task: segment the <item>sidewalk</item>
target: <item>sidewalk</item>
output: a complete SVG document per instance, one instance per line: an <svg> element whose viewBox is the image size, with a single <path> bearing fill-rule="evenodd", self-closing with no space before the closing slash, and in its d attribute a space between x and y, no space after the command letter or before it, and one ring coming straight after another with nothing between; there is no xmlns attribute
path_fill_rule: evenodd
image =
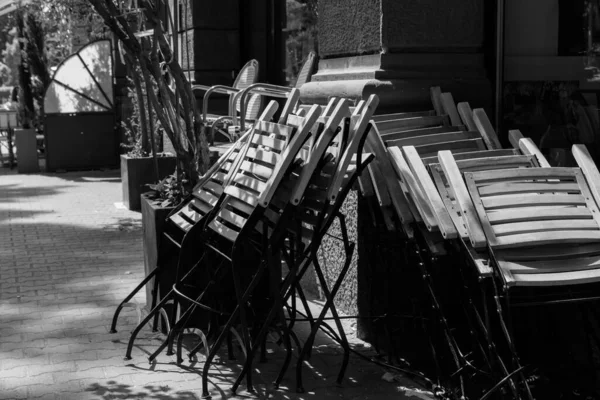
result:
<svg viewBox="0 0 600 400"><path fill-rule="evenodd" d="M142 230L141 214L114 206L122 200L119 171L97 171L55 174L20 175L0 167L0 399L199 399L201 394L200 369L203 357L195 364L184 362L183 367L175 365L175 358L162 354L155 365L148 364L147 357L161 341L162 335L146 329L140 335L130 361L124 360L127 341L138 317L133 310L123 310L116 334L107 333L115 306L143 278ZM433 398L407 389L416 387L407 378L391 383L382 380L385 370L353 355L342 387L334 383L341 357L338 346L321 340L318 350L304 370L306 394L295 394L294 359L280 390L271 389L270 381L274 379L283 358L283 352L273 345L269 348L269 363L259 365L254 374L258 398L291 399L384 399ZM231 398L228 389L237 375L238 364L220 359L211 369L210 378L212 399ZM353 337L351 343L369 355L374 353ZM255 398L241 387L236 398ZM135 301L146 301L141 294Z"/></svg>

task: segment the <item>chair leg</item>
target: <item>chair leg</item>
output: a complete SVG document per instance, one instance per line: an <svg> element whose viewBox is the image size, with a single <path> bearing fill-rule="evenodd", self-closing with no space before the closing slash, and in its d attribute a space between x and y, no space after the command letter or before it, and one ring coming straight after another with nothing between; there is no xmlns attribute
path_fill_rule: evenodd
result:
<svg viewBox="0 0 600 400"><path fill-rule="evenodd" d="M222 343L226 338L229 331L230 330L240 314L241 308L243 308L245 302L259 282L264 272L264 266L260 266L242 296L239 297L238 303L219 335L213 344L207 356L202 373L202 398L209 399L210 397L208 390L208 374L210 365ZM249 346L247 349L246 365L251 361L253 348Z"/></svg>
<svg viewBox="0 0 600 400"><path fill-rule="evenodd" d="M496 310L499 318L499 322L506 341L510 351L513 365L513 369L521 371L518 375L519 375L521 382L525 389L525 393L528 400L533 400L533 397L527 381L522 371L522 367L520 364L519 358L514 343L513 338L505 321L502 307L499 294L497 288L496 284L494 282L494 298L496 305Z"/></svg>
<svg viewBox="0 0 600 400"><path fill-rule="evenodd" d="M147 275L119 305L115 311L113 317L111 326L110 333L117 333L116 327L117 321L121 311L128 302L154 277L158 274L160 268L156 267L152 272ZM152 305L151 309L154 309L155 304L156 300L156 295L153 293ZM158 279L155 280L155 286L158 281Z"/></svg>
<svg viewBox="0 0 600 400"><path fill-rule="evenodd" d="M131 354L133 347L134 342L137 336L141 330L154 316L154 314L159 312L160 310L173 295L171 290L159 303L155 308L151 310L149 314L138 324L132 333L129 340L125 358L127 360L131 360Z"/></svg>
<svg viewBox="0 0 600 400"><path fill-rule="evenodd" d="M304 388L302 382L302 365L305 356L308 350L312 346L318 330L330 308L334 311L333 301L350 266L355 246L352 242L348 248L346 254L346 261L331 291L327 289L326 281L317 260L316 254L313 254L312 260L319 279L322 285L327 299L320 314L314 324L298 359L296 367L297 393L304 393ZM338 325L339 333L345 353L344 358L337 381L341 383L344 375L348 360L346 352L349 352L349 346L342 326L339 317L334 317L340 324Z"/></svg>

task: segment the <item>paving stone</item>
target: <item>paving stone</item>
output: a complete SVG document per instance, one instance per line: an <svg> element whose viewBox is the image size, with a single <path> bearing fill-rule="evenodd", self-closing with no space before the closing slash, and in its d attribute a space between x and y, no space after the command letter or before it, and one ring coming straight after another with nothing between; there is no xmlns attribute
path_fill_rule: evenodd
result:
<svg viewBox="0 0 600 400"><path fill-rule="evenodd" d="M133 309L124 309L119 320L117 335L108 332L115 307L144 276L141 213L115 208L114 203L121 201L121 185L118 171L90 171L59 174L20 174L0 167L0 241L4 243L0 251L0 399L53 399L67 400L141 398L192 400L200 399L202 356L197 364L176 365L174 356L159 355L158 364L150 365L146 358L164 339L163 334L151 332L149 325L141 331L133 351L133 360L124 360L129 335L139 318ZM224 363L218 357L210 371L211 391L217 399L222 393L229 393L229 388L239 369L239 363ZM266 393L266 388L278 371L278 365L259 366L255 378L260 393ZM313 381L309 387L322 387L328 398L340 398L342 392L336 392L334 380L330 378L327 382ZM382 371L375 379L382 398L403 398L392 384L386 392L380 388ZM301 399L291 390L269 394L273 398ZM143 307L145 295L141 293L132 300ZM285 383L292 387L293 373L289 371ZM242 391L237 398L255 398ZM271 357L274 362L283 360L282 354ZM314 393L303 398L321 398Z"/></svg>

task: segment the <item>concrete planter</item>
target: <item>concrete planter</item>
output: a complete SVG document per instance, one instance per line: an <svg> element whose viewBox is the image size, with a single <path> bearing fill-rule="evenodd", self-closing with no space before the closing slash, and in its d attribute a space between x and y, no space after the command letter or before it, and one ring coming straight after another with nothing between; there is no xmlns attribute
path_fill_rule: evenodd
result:
<svg viewBox="0 0 600 400"><path fill-rule="evenodd" d="M17 151L17 167L19 173L36 173L40 171L38 159L36 133L35 129L14 129L15 137L15 143Z"/></svg>
<svg viewBox="0 0 600 400"><path fill-rule="evenodd" d="M140 195L149 189L146 185L156 183L154 167L154 163L152 157L133 158L125 155L121 155L121 173L122 183L123 203L131 210L138 211L141 207ZM176 156L163 156L157 158L158 162L159 175L158 180L162 179L174 172L176 167Z"/></svg>
<svg viewBox="0 0 600 400"><path fill-rule="evenodd" d="M141 194L141 205L143 232L143 243L144 261L145 277L157 267L158 258L159 242L163 233L165 221L167 216L175 207L163 207L159 204L149 199L147 194ZM160 284L159 292L163 294L170 289L173 277L170 277L168 272L163 274L159 274ZM149 309L152 299L153 280L146 285L146 304Z"/></svg>

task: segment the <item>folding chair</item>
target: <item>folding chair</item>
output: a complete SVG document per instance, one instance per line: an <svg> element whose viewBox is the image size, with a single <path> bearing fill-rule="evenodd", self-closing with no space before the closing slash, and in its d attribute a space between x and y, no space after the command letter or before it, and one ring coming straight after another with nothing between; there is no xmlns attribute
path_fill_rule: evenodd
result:
<svg viewBox="0 0 600 400"><path fill-rule="evenodd" d="M344 350L344 356L337 381L341 384L349 358L349 347L333 301L349 267L354 247L345 232L345 219L339 210L346 196L357 177L372 159L372 155L362 153L363 144L368 132L368 123L378 103L377 96L371 96L365 103L360 112L353 116L347 134L340 134L347 139L336 142L331 130L320 136L316 145L314 162L319 159L326 149L328 154L322 160L322 166L303 175L308 180L308 186L304 192L296 192L291 203L294 208L294 221L289 228L289 244L297 244L288 264L289 270L278 289L282 299L270 311L260 332L255 338L255 344L259 343L267 332L270 323L277 314L279 307L291 298L294 305L294 296L298 294L307 310L306 303L299 285L300 280L310 265L314 265L319 282L327 300L319 316L315 319L307 312L311 327L311 332L300 352L296 369L297 391L303 392L302 375L302 363L310 352L318 329L324 325L325 316L329 310L334 317L338 329L336 333L327 325L328 330L332 331ZM330 290L317 259L317 252L323 237L337 217L342 226L346 263ZM279 385L289 362L287 357L274 385ZM234 392L243 377L250 370L248 362L233 387ZM290 327L294 325L295 309L289 309Z"/></svg>
<svg viewBox="0 0 600 400"><path fill-rule="evenodd" d="M175 269L170 267L177 263L179 252L186 234L215 206L222 194L224 179L229 172L232 164L245 144L249 135L249 131L245 136L239 139L207 172L199 181L193 190L191 195L172 211L167 218L164 235L159 244L159 263L120 304L114 314L111 326L111 333L116 333L116 324L121 311L125 307L137 307L135 303L130 303L132 298L154 278L150 311L155 308L158 298L160 273ZM277 110L277 102L271 102L264 111L259 120L269 121ZM292 104L298 101L299 91L294 91L290 93L287 105L282 112L282 118L286 117L288 110L293 108ZM156 314L152 330L157 331L158 315ZM166 315L163 310L163 318Z"/></svg>
<svg viewBox="0 0 600 400"><path fill-rule="evenodd" d="M224 85L215 85L211 86L201 85L193 85L192 90L204 91L202 110L202 115L204 123L210 127L211 137L211 143L214 143L214 134L216 130L232 141L236 138L230 134L226 126L235 123L238 114L241 110L240 105L240 97L243 90L257 81L259 74L259 65L258 61L253 59L249 61L243 66L231 87ZM208 109L209 99L213 93L217 93L229 95L229 99L228 114L224 116L209 114ZM251 115L253 119L257 118L261 105L261 97L255 95L248 107L247 114Z"/></svg>
<svg viewBox="0 0 600 400"><path fill-rule="evenodd" d="M440 323L456 366L459 371L471 366L453 335L435 287L435 272L443 269L443 265L437 265L441 251L437 243L444 245L443 253L453 246L448 240L466 236L461 214L453 204L453 198L448 196L448 191L444 191L444 179L436 174L434 168L431 175L427 170L436 159L437 152L443 150L451 150L453 154L463 160L466 168L496 168L504 166L538 166L538 157L545 163L545 159L529 139L523 139L521 143L524 153L536 153L518 157L520 150L506 150L498 149L499 143L483 110L470 111L468 104L462 103L460 109L463 116L474 118L478 123L472 123L466 118L466 125L474 125L477 131L437 132L417 135L410 133L404 137L402 131L388 148L392 163L397 173L407 200L417 223L407 227L405 222L405 230L419 231L418 240L409 238L411 253L415 255L415 263L420 267L433 308L436 313L435 317ZM467 246L470 256L480 271L489 273L487 258L482 257ZM451 109L452 99L447 97L443 103L447 109ZM432 176L436 178L437 188ZM495 163L499 165L489 166Z"/></svg>
<svg viewBox="0 0 600 400"><path fill-rule="evenodd" d="M240 96L241 103L239 125L237 120L234 119L234 129L239 132L245 130L246 122L252 121L253 117L250 113L246 111L249 107L254 98L260 95L272 97L281 97L294 88L299 90L305 83L310 82L315 65L317 61L317 54L311 51L308 55L300 71L297 79L293 87L289 87L263 83L255 83L247 87ZM302 108L306 111L310 110L311 105L307 105Z"/></svg>
<svg viewBox="0 0 600 400"><path fill-rule="evenodd" d="M501 329L511 354L513 367L520 368L510 324L510 311L513 306L524 305L554 304L573 301L586 301L598 299L592 284L600 279L597 266L600 246L600 228L598 216L598 181L600 175L584 145L575 145L572 152L580 168L544 168L510 169L461 173L456 162L449 153L440 152L440 163L461 207L477 215L468 227L471 244L477 249L488 250L494 272L493 284L498 279L503 290L493 285L496 308ZM532 398L531 393L526 393L528 398Z"/></svg>
<svg viewBox="0 0 600 400"><path fill-rule="evenodd" d="M201 309L206 315L205 325L216 316L218 325L225 316L229 318L210 350L204 368L204 387L207 395L207 375L211 362L224 339L238 320L241 326L244 347L249 350L249 338L246 314L246 303L260 279L263 267L259 256L254 264L246 264L243 257L247 250L261 254L264 237L256 238L255 227L259 222L268 232L268 223L262 221L263 215L267 221L272 217L268 207L275 190L289 173L298 153L308 138L310 132L320 112L320 107L315 106L308 114L303 125L298 129L285 125L260 121L256 123L245 145L226 176L222 198L207 216L204 225L196 228L194 237L183 242L179 258L176 282L171 292L164 297L151 313L156 313L171 297L180 303L184 302L190 305L172 325L170 337L187 323L194 310ZM236 296L234 300L221 290L232 286ZM128 348L128 357L140 327L132 335ZM191 278L191 273L199 273L208 280L199 280ZM230 264L232 268L223 268L223 264ZM202 262L209 255L209 263ZM149 321L150 315L140 325ZM169 337L161 347L166 347ZM185 237L190 237L191 230ZM249 378L248 387L252 386ZM190 282L193 287L189 290Z"/></svg>

